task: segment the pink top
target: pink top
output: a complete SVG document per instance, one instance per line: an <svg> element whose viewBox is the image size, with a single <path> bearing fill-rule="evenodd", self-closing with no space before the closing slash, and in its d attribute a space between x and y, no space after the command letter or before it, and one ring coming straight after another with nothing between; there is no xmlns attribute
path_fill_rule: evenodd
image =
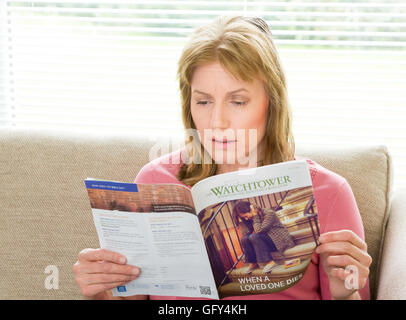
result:
<svg viewBox="0 0 406 320"><path fill-rule="evenodd" d="M308 162L313 186L315 199L319 217L320 233L345 229L351 230L358 235L361 239L365 240L362 220L351 187L345 178L323 167L319 164L307 158L295 156L295 160L304 159ZM319 260L319 254L314 252L310 263L302 279L295 285L283 291L275 293L243 296L235 296L223 298L226 300L288 300L292 299L309 300L323 299L324 300L331 300L331 295L329 289L329 283L328 278ZM139 172L134 182L137 183L176 183L185 185L175 177L181 165L181 160L180 153L183 149L178 150L155 159L144 166ZM149 299L175 300L208 299L206 298L196 298L180 297L158 296L151 295ZM359 291L362 299L370 299L369 286L369 281L366 286Z"/></svg>

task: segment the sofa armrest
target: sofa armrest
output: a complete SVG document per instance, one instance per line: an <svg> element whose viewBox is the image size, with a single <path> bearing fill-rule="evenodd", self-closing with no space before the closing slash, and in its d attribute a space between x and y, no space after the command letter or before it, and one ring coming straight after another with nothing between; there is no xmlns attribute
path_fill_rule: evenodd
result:
<svg viewBox="0 0 406 320"><path fill-rule="evenodd" d="M384 241L379 276L377 295L377 299L381 300L392 299L406 299L406 220L406 205L404 201L406 198L406 192L405 188L400 190L396 190L391 200L391 207L386 231Z"/></svg>

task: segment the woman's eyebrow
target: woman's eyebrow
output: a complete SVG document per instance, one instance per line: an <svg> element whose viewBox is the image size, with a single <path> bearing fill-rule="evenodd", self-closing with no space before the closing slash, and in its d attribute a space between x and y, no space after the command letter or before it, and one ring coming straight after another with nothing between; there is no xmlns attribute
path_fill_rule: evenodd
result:
<svg viewBox="0 0 406 320"><path fill-rule="evenodd" d="M249 91L244 88L242 88L232 91L229 92L225 95L230 95L241 91L245 91L247 92ZM206 93L196 89L192 91L194 92L192 93L198 93L208 96L212 96L208 93Z"/></svg>

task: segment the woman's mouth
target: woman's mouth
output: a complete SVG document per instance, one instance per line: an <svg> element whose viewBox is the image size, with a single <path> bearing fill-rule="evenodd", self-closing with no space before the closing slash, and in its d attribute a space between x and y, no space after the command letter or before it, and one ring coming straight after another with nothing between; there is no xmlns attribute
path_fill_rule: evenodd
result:
<svg viewBox="0 0 406 320"><path fill-rule="evenodd" d="M236 140L218 139L212 138L212 142L213 142L215 146L220 148L225 149L231 145L236 142Z"/></svg>

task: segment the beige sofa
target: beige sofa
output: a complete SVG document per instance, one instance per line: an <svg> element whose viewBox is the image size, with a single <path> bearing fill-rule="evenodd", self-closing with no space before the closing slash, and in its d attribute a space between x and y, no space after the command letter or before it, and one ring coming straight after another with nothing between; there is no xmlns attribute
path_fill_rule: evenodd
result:
<svg viewBox="0 0 406 320"><path fill-rule="evenodd" d="M133 135L115 135L99 133L89 134L75 134L17 129L0 129L0 299L82 299L75 282L72 267L80 250L87 247L99 247L98 241L83 180L88 177L132 182L141 167L149 161L149 150L158 141ZM369 252L373 259L370 278L372 299L406 299L406 257L405 242L406 227L405 206L401 200L406 198L406 191L393 192L391 188L393 177L391 159L386 147L382 146L341 149L323 149L311 148L301 149L297 146L296 154L306 156L345 177L353 189L364 223ZM47 266L56 266L59 274L58 289L47 289L44 282L51 273L46 273Z"/></svg>

